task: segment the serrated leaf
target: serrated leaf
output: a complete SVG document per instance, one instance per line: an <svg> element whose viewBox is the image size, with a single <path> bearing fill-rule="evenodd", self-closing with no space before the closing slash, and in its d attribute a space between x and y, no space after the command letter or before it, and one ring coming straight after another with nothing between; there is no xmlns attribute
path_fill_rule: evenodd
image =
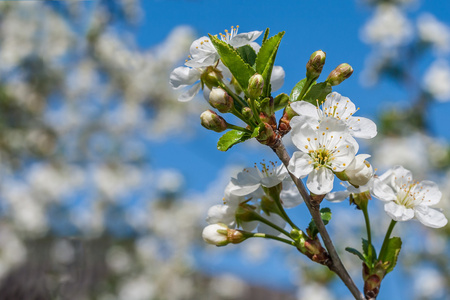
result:
<svg viewBox="0 0 450 300"><path fill-rule="evenodd" d="M325 207L325 208L320 209L320 212L322 220L325 226L326 225L327 225L331 219L331 215L332 215L330 208ZM319 232L317 227L313 219L310 221L308 228L309 235L313 238L315 238Z"/></svg>
<svg viewBox="0 0 450 300"><path fill-rule="evenodd" d="M263 45L265 43L268 37L270 30L269 28L265 28L267 29L265 30L262 42Z"/></svg>
<svg viewBox="0 0 450 300"><path fill-rule="evenodd" d="M387 268L386 269L386 274L392 271L394 268L397 262L399 253L401 249L402 243L401 239L398 237L392 237L394 238L390 238L387 244L383 257L380 257L379 260L383 262L389 262L389 264Z"/></svg>
<svg viewBox="0 0 450 300"><path fill-rule="evenodd" d="M276 56L279 45L283 36L285 32L283 31L265 41L258 53L256 60L256 72L263 76L264 82L263 96L267 97L270 96L270 92L271 88L270 86L270 82L272 71Z"/></svg>
<svg viewBox="0 0 450 300"><path fill-rule="evenodd" d="M326 82L324 82L313 85L301 100L303 100L315 105L317 104L317 100L318 100L320 104L323 100L324 101L327 95L332 92L332 88L330 84Z"/></svg>
<svg viewBox="0 0 450 300"><path fill-rule="evenodd" d="M247 63L243 60L239 54L233 47L226 43L220 40L216 37L209 34L210 39L221 58L221 59L224 64L230 71L243 91L245 92L247 91L249 79L255 74L255 70Z"/></svg>
<svg viewBox="0 0 450 300"><path fill-rule="evenodd" d="M353 248L349 247L347 247L344 249L348 252L357 256L364 262L366 261L365 257L357 250Z"/></svg>
<svg viewBox="0 0 450 300"><path fill-rule="evenodd" d="M231 130L227 132L219 139L217 146L217 149L221 151L226 151L234 145L245 141L251 138L251 136L249 133L236 130Z"/></svg>
<svg viewBox="0 0 450 300"><path fill-rule="evenodd" d="M280 94L274 98L274 110L277 111L283 109L288 105L290 97L287 94L283 93L281 94Z"/></svg>
<svg viewBox="0 0 450 300"><path fill-rule="evenodd" d="M251 66L254 66L255 64L257 54L256 53L254 49L249 45L245 45L236 49L239 54L244 61L245 62Z"/></svg>

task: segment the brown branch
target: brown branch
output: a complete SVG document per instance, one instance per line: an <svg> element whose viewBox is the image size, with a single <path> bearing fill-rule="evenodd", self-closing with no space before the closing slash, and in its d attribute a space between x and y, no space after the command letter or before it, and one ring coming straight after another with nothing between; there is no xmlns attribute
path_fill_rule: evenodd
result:
<svg viewBox="0 0 450 300"><path fill-rule="evenodd" d="M338 275L356 299L365 300L364 295L359 290L353 281L339 257L322 220L320 212L320 202L312 201L312 200L302 181L289 172L292 179L296 185L317 227L326 248L331 258L331 264L328 265L329 269ZM285 148L280 138L277 142L271 146L272 149L287 168L290 160L290 157Z"/></svg>

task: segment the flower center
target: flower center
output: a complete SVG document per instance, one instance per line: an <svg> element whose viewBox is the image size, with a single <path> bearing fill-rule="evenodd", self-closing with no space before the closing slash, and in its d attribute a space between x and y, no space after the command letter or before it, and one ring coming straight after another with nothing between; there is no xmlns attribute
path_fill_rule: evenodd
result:
<svg viewBox="0 0 450 300"><path fill-rule="evenodd" d="M313 167L317 169L320 167L326 167L331 168L331 164L334 159L333 151L331 151L325 148L325 146L321 146L321 147L315 150L311 150L310 149L309 154L312 159L310 162L315 166Z"/></svg>
<svg viewBox="0 0 450 300"><path fill-rule="evenodd" d="M316 105L317 113L319 117L319 121L321 121L325 118L328 117L332 117L336 118L340 120L342 116L340 115L339 114L338 107L340 103L334 103L336 104L332 106L327 104L328 100L324 102L324 101L320 102L320 105L318 100L316 100ZM346 110L348 105L350 101L348 100L347 100L343 109ZM349 117L353 115L353 113L350 113L348 117L345 118L347 121ZM355 112L359 110L359 108L357 108Z"/></svg>
<svg viewBox="0 0 450 300"><path fill-rule="evenodd" d="M239 25L235 26L237 27L231 26L231 27L230 33L228 30L225 30L225 34L219 33L221 40L227 43L229 43L231 39L235 37L238 33Z"/></svg>
<svg viewBox="0 0 450 300"><path fill-rule="evenodd" d="M418 182L409 182L400 186L400 189L397 194L397 198L396 203L403 206L407 208L412 208L423 201L425 197L425 193L423 193L423 187L417 188Z"/></svg>
<svg viewBox="0 0 450 300"><path fill-rule="evenodd" d="M267 165L265 162L261 162L260 164L262 168L260 169L262 174L267 177L275 176L276 174L276 161L275 163L270 161ZM255 164L255 168L258 168L256 162Z"/></svg>

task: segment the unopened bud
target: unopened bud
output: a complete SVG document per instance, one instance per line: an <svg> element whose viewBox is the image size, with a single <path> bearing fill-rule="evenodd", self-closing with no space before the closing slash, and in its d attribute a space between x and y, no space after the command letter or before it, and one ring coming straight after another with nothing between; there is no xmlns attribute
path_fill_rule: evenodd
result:
<svg viewBox="0 0 450 300"><path fill-rule="evenodd" d="M209 98L209 103L220 112L222 113L226 113L230 111L233 107L233 101L232 97L225 92L222 88L219 88L213 87L210 93Z"/></svg>
<svg viewBox="0 0 450 300"><path fill-rule="evenodd" d="M245 118L246 119L248 120L253 118L253 112L250 107L245 107L243 108L242 109L242 114Z"/></svg>
<svg viewBox="0 0 450 300"><path fill-rule="evenodd" d="M330 83L330 85L334 86L338 85L348 78L352 75L353 71L352 67L348 64L346 63L342 63L344 64L341 64L337 67L331 72L326 80L326 82Z"/></svg>
<svg viewBox="0 0 450 300"><path fill-rule="evenodd" d="M279 133L280 131L281 136L283 136L285 135L291 130L290 121L293 117L298 115L291 107L290 105L287 105L284 110L283 115L279 122L278 129Z"/></svg>
<svg viewBox="0 0 450 300"><path fill-rule="evenodd" d="M265 113L266 115L270 116L274 114L274 101L273 97L269 97L262 99L259 104L260 110L260 111Z"/></svg>
<svg viewBox="0 0 450 300"><path fill-rule="evenodd" d="M313 52L307 64L306 65L306 75L307 77L312 79L313 80L317 79L320 75L324 66L326 57L326 53L321 50L320 50Z"/></svg>
<svg viewBox="0 0 450 300"><path fill-rule="evenodd" d="M220 82L222 81L223 76L221 71L220 71L216 68L212 66L208 66L210 67L207 67L203 73L202 72L201 79L202 85L206 85L210 90L214 87L218 87Z"/></svg>
<svg viewBox="0 0 450 300"><path fill-rule="evenodd" d="M243 241L248 238L244 233L239 230L231 229L227 227L227 225L221 223L209 225L205 227L202 233L202 236L205 242L218 246L224 246L230 243L237 244Z"/></svg>
<svg viewBox="0 0 450 300"><path fill-rule="evenodd" d="M207 129L212 130L217 132L221 132L227 129L227 124L225 120L212 110L206 110L206 111L202 113L200 117L201 121L201 125Z"/></svg>
<svg viewBox="0 0 450 300"><path fill-rule="evenodd" d="M255 99L257 99L262 93L264 85L264 81L262 75L258 74L254 74L249 80L248 89L248 93L250 98Z"/></svg>
<svg viewBox="0 0 450 300"><path fill-rule="evenodd" d="M373 176L373 169L371 165L365 159L370 157L370 155L364 154L360 154L356 156L345 170L346 177L348 178L349 183L356 187L364 185L368 183Z"/></svg>
<svg viewBox="0 0 450 300"><path fill-rule="evenodd" d="M278 136L277 135L274 131L273 127L269 124L267 123L263 123L264 125L265 126L261 128L257 137L257 140L262 144L270 146L270 145L274 145L276 141Z"/></svg>

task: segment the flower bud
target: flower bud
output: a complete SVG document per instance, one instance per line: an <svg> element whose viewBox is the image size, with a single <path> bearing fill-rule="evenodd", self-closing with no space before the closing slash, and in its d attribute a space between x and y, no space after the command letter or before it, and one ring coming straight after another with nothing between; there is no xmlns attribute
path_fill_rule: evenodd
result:
<svg viewBox="0 0 450 300"><path fill-rule="evenodd" d="M205 70L201 75L202 88L204 84L205 85L210 89L214 87L218 87L220 82L222 81L223 76L221 71L220 71L216 68L212 66L208 66Z"/></svg>
<svg viewBox="0 0 450 300"><path fill-rule="evenodd" d="M227 129L227 124L225 120L214 112L214 111L210 110L206 110L206 111L202 113L200 117L201 121L201 125L207 129L212 130L217 132L221 132Z"/></svg>
<svg viewBox="0 0 450 300"><path fill-rule="evenodd" d="M249 80L248 89L248 93L250 98L255 99L257 99L262 93L264 85L264 81L262 75L258 74L254 74Z"/></svg>
<svg viewBox="0 0 450 300"><path fill-rule="evenodd" d="M247 237L242 231L228 228L226 224L221 223L209 225L202 231L202 236L205 242L218 246L224 246L230 243L237 244L247 239Z"/></svg>
<svg viewBox="0 0 450 300"><path fill-rule="evenodd" d="M324 66L326 57L326 53L321 50L320 50L313 52L307 64L306 65L306 75L307 77L312 79L313 80L317 79L320 75Z"/></svg>
<svg viewBox="0 0 450 300"><path fill-rule="evenodd" d="M353 71L352 67L348 64L346 63L342 63L344 64L341 64L337 67L331 72L326 80L326 82L330 83L333 86L339 85L341 83L352 75Z"/></svg>
<svg viewBox="0 0 450 300"><path fill-rule="evenodd" d="M220 112L222 113L226 113L230 111L233 107L233 100L231 96L226 93L223 89L219 88L213 87L210 93L209 98L209 103Z"/></svg>
<svg viewBox="0 0 450 300"><path fill-rule="evenodd" d="M298 115L290 106L289 104L285 107L282 118L280 119L278 127L278 131L280 132L281 136L283 136L289 132L291 130L290 121L293 117Z"/></svg>
<svg viewBox="0 0 450 300"><path fill-rule="evenodd" d="M253 118L253 112L250 107L245 107L243 108L242 109L242 114L245 118L245 119L249 120Z"/></svg>
<svg viewBox="0 0 450 300"><path fill-rule="evenodd" d="M370 155L364 154L358 154L344 171L348 179L349 183L355 186L361 186L367 184L373 176L373 168L365 159L370 157Z"/></svg>

